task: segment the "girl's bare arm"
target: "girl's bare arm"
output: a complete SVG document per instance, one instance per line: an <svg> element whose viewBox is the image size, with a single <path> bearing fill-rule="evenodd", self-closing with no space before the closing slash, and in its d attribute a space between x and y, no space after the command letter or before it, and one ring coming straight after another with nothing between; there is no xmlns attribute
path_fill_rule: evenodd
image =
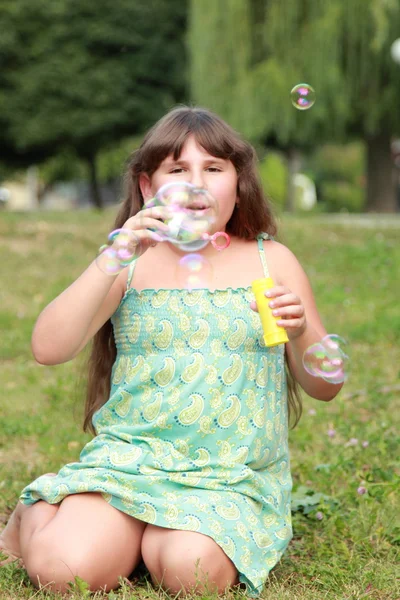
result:
<svg viewBox="0 0 400 600"><path fill-rule="evenodd" d="M71 285L51 302L40 314L35 325L32 336L31 344L34 357L40 364L53 365L67 362L77 355L86 344L115 311L123 295L122 279L123 273L117 276L111 276L101 272L94 261Z"/></svg>
<svg viewBox="0 0 400 600"><path fill-rule="evenodd" d="M105 274L94 260L77 280L73 283L45 308L39 316L34 328L31 342L33 354L38 363L49 365L54 365L69 361L76 356L116 310L124 293L126 278L126 268L118 276ZM141 256L150 246L162 240L155 232L157 229L168 230L168 226L159 220L163 214L159 208L143 209L143 210L126 221L122 228L132 230L140 243L135 253L137 257Z"/></svg>

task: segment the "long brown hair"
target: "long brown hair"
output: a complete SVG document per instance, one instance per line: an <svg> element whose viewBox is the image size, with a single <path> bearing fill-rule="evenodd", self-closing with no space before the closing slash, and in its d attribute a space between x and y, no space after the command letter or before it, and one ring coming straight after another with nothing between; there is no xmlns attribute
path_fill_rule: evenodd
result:
<svg viewBox="0 0 400 600"><path fill-rule="evenodd" d="M197 143L213 156L230 160L236 168L238 179L238 195L240 201L226 226L227 232L240 238L252 240L260 233L265 232L273 236L277 233L276 223L270 206L263 192L258 174L256 153L253 147L217 115L204 108L181 106L170 111L148 131L141 145L128 159L124 180L124 198L113 228L121 228L128 218L140 211L144 203L139 183L140 174L145 173L151 177L164 159L171 155L177 160L188 137L194 135ZM107 401L110 391L110 380L112 366L116 358L116 349L111 321L109 319L93 338L91 353L88 363L89 368L84 423L83 428L95 434L92 419L94 413ZM301 398L298 384L288 369L288 403L289 411L296 425L301 415Z"/></svg>

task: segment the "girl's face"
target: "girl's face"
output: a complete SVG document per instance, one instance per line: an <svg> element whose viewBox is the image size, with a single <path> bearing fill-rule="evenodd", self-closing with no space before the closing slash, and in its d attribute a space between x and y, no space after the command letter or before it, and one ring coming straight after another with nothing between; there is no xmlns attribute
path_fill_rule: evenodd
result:
<svg viewBox="0 0 400 600"><path fill-rule="evenodd" d="M168 183L180 181L189 182L197 187L205 189L214 197L218 204L218 209L217 223L213 226L214 231L223 231L233 212L235 205L238 201L237 192L237 172L231 160L218 158L211 155L201 146L197 142L194 136L190 136L184 145L179 159L175 162L172 156L168 156L159 166L150 178L147 174L140 174L140 185L143 197L145 201L153 197L161 186Z"/></svg>

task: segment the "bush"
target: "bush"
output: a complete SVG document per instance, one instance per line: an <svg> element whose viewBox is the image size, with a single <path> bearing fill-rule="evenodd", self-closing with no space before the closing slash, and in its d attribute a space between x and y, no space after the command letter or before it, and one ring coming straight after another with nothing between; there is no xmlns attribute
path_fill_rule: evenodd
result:
<svg viewBox="0 0 400 600"><path fill-rule="evenodd" d="M323 201L323 205L326 211L331 212L362 212L364 204L364 190L359 186L357 186L345 181L327 181L321 184L321 192Z"/></svg>
<svg viewBox="0 0 400 600"><path fill-rule="evenodd" d="M280 212L284 208L287 192L287 182L288 172L285 160L281 155L275 152L269 152L267 156L259 162L259 172L264 192L275 208L276 207Z"/></svg>
<svg viewBox="0 0 400 600"><path fill-rule="evenodd" d="M365 167L365 148L363 143L357 142L343 145L326 145L318 147L310 159L310 165L318 181L329 180L337 180L350 182L354 184L358 184L363 176Z"/></svg>
<svg viewBox="0 0 400 600"><path fill-rule="evenodd" d="M365 200L365 190L363 184L363 180L365 168L365 145L359 141L344 145L326 145L318 148L310 159L308 165L313 178L317 185L319 200L323 209L329 212L362 212Z"/></svg>

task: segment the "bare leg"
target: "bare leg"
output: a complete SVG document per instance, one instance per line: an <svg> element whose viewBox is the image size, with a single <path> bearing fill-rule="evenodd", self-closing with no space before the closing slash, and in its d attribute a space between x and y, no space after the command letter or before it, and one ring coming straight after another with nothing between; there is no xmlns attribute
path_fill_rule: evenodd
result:
<svg viewBox="0 0 400 600"><path fill-rule="evenodd" d="M35 586L46 585L47 589L64 592L68 590L68 583L78 576L89 583L91 591L102 590L108 591L119 586L119 578L129 576L141 559L141 541L146 524L110 506L99 493L82 493L68 496L61 502L55 514L49 514L54 507L42 501L37 503L24 512L21 519L20 542L21 553L30 579Z"/></svg>
<svg viewBox="0 0 400 600"><path fill-rule="evenodd" d="M0 566L3 566L9 563L17 560L21 558L19 539L20 522L22 514L28 507L19 502L11 515L9 520L5 528L0 535L0 552L8 557L0 561Z"/></svg>
<svg viewBox="0 0 400 600"><path fill-rule="evenodd" d="M142 554L144 562L148 569L155 586L161 585L163 589L174 595L183 591L189 593L205 594L216 592L223 594L227 587L232 587L238 585L238 573L234 565L224 552L210 537L196 532L167 529L150 524L147 527L142 540Z"/></svg>
<svg viewBox="0 0 400 600"><path fill-rule="evenodd" d="M20 533L21 519L24 513L32 507L19 502L11 515L5 528L0 535L0 553L7 555L6 559L0 561L0 567L12 562L17 560L21 561ZM49 507L47 520L52 519L58 509L59 505L51 505L44 503ZM55 475L51 473L46 475Z"/></svg>

